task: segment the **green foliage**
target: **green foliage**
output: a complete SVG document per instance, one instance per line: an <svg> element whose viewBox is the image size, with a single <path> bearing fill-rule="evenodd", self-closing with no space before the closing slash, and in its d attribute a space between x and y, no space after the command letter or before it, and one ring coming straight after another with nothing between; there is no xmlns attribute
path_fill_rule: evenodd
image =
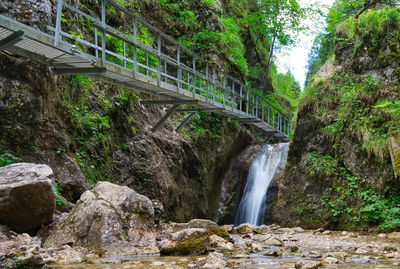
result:
<svg viewBox="0 0 400 269"><path fill-rule="evenodd" d="M328 155L322 155L318 153L313 151L313 153L312 151L307 159L307 170L311 175L326 176L332 176L337 174L337 162L332 156Z"/></svg>
<svg viewBox="0 0 400 269"><path fill-rule="evenodd" d="M332 120L324 124L322 131L332 142L339 142L343 135L351 135L360 142L361 148L367 152L370 156L374 155L382 159L388 158L388 152L387 139L391 133L397 129L400 117L399 105L395 102L391 100L379 100L380 91L384 91L382 82L370 76L361 78L351 72L344 75L335 75L320 83L318 82L311 84L306 88L302 103L305 102L314 102L318 100L315 110L316 113L320 113L324 108L329 107L332 114L336 109L336 117Z"/></svg>
<svg viewBox="0 0 400 269"><path fill-rule="evenodd" d="M360 211L366 220L370 223L376 224L380 224L379 228L384 231L392 231L400 228L400 193L390 192L385 196L379 194L374 190L367 190L360 193L361 198L363 202L363 206Z"/></svg>
<svg viewBox="0 0 400 269"><path fill-rule="evenodd" d="M201 1L207 5L207 6L211 7L215 7L216 5L216 4L215 0L203 0Z"/></svg>
<svg viewBox="0 0 400 269"><path fill-rule="evenodd" d="M249 24L252 29L258 36L263 36L266 32L270 39L271 40L276 38L280 45L284 46L293 43L293 39L292 36L294 32L304 29L300 23L300 18L304 18L306 15L306 10L300 7L299 3L295 0L289 0L275 1L263 0L259 2L260 7L257 11L253 12L243 19L245 21Z"/></svg>
<svg viewBox="0 0 400 269"><path fill-rule="evenodd" d="M353 19L349 18L352 14L355 14L361 10L366 1L357 1L337 0L329 10L326 20L328 22L324 32L317 36L309 54L307 80L308 83L322 65L333 55L335 41L339 41L343 43L348 43L356 34L356 26ZM376 45L378 35L376 34L387 30L387 27L391 27L394 25L398 25L399 14L393 9L387 15L379 14L382 11L368 11L365 15L361 15L359 19L359 28L362 29L364 41L371 37L371 43ZM336 38L336 32L347 34L347 38L339 37L339 39Z"/></svg>
<svg viewBox="0 0 400 269"><path fill-rule="evenodd" d="M4 154L0 154L0 167L3 167L13 163L22 161L22 159L10 153L2 153Z"/></svg>
<svg viewBox="0 0 400 269"><path fill-rule="evenodd" d="M240 37L240 27L237 21L232 17L223 17L222 20L225 27L225 31L221 33L222 42L224 43L225 53L232 64L236 65L241 72L246 76L249 74L249 69L248 64L244 56L246 50L244 45Z"/></svg>
<svg viewBox="0 0 400 269"><path fill-rule="evenodd" d="M56 192L58 195L61 195L60 190L61 192L61 189L57 182L55 182L54 185Z"/></svg>

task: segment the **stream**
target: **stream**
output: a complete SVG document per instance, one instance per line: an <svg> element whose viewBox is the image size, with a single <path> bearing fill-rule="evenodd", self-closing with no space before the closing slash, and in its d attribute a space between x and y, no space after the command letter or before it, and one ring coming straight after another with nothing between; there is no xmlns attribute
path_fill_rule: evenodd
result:
<svg viewBox="0 0 400 269"><path fill-rule="evenodd" d="M270 229L265 228L266 233L255 233L261 229L250 226L254 232L239 234L231 234L233 245L232 251L225 251L217 249L209 254L200 256L156 256L134 257L111 257L100 259L89 260L84 264L54 265L54 268L70 268L79 269L84 268L99 269L116 268L120 269L127 268L399 268L399 254L392 251L400 249L400 243L399 239L384 238L380 235L351 232L325 231L307 231L300 228L279 228L279 226L272 225L260 227L270 227ZM315 266L316 267L301 267L300 264ZM216 256L219 262L213 262Z"/></svg>

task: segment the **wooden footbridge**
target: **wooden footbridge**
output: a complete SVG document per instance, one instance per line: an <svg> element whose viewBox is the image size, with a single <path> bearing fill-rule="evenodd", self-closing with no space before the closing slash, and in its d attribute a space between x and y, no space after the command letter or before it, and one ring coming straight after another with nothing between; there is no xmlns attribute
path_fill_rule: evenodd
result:
<svg viewBox="0 0 400 269"><path fill-rule="evenodd" d="M259 127L262 132L283 140L287 138L289 133L289 119L266 99L245 85L239 80L227 75L213 63L194 53L181 44L115 2L110 0L102 0L93 8L100 14L94 14L85 7L76 7L63 0L56 0L54 4L52 18L45 27L31 26L22 23L13 18L0 15L0 50L32 59L50 66L55 74L83 74L107 82L158 96L157 100L142 101L142 105L172 105L161 120L152 128L154 132L161 127L171 114L186 112L191 113L177 129L178 132L197 112L210 111L226 115L239 122L243 122ZM117 25L110 15L121 19L128 28Z"/></svg>

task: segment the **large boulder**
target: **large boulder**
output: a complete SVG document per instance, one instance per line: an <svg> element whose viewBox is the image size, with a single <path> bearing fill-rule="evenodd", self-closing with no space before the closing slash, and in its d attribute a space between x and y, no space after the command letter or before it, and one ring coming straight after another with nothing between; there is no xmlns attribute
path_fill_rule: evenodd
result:
<svg viewBox="0 0 400 269"><path fill-rule="evenodd" d="M172 234L170 239L163 240L160 244L160 249L162 254L171 255L173 254L178 255L199 255L207 253L210 248L210 243L209 234L207 229L201 228L191 228L176 232Z"/></svg>
<svg viewBox="0 0 400 269"><path fill-rule="evenodd" d="M35 233L41 226L52 222L55 205L56 194L54 188L54 183L53 172L49 166L43 164L23 163L17 163L0 168L0 223L6 225L17 232Z"/></svg>
<svg viewBox="0 0 400 269"><path fill-rule="evenodd" d="M100 255L106 254L155 254L159 253L156 243L156 237L153 230L154 224L154 210L151 201L146 197L125 186L120 186L107 182L99 182L93 190L83 193L75 208L69 213L64 215L57 224L45 243L45 247L58 247L66 244L84 247Z"/></svg>

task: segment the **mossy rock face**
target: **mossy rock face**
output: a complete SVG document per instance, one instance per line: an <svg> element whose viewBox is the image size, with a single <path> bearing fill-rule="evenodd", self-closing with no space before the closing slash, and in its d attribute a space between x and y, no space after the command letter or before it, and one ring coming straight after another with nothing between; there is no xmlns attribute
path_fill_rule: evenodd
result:
<svg viewBox="0 0 400 269"><path fill-rule="evenodd" d="M400 132L396 134L389 138L389 147L392 161L394 173L395 173L395 176L399 177L400 175Z"/></svg>
<svg viewBox="0 0 400 269"><path fill-rule="evenodd" d="M201 219L194 219L189 222L189 227L192 228L199 228L206 229L209 235L215 234L225 239L229 239L230 237L229 233L224 229L220 227L214 222L209 220Z"/></svg>
<svg viewBox="0 0 400 269"><path fill-rule="evenodd" d="M180 255L199 255L206 254L208 251L210 247L209 243L208 236L196 236L194 237L177 243L173 243L162 247L161 249L161 253L167 255L173 255L171 254Z"/></svg>
<svg viewBox="0 0 400 269"><path fill-rule="evenodd" d="M167 241L163 243L160 249L161 254L170 255L174 254L177 255L199 255L207 253L210 247L209 233L207 229L199 228L190 228L171 234L171 241L167 240Z"/></svg>
<svg viewBox="0 0 400 269"><path fill-rule="evenodd" d="M253 232L253 228L252 225L251 225L247 223L243 223L243 224L238 225L240 226L235 227L235 232L241 234L247 234Z"/></svg>

